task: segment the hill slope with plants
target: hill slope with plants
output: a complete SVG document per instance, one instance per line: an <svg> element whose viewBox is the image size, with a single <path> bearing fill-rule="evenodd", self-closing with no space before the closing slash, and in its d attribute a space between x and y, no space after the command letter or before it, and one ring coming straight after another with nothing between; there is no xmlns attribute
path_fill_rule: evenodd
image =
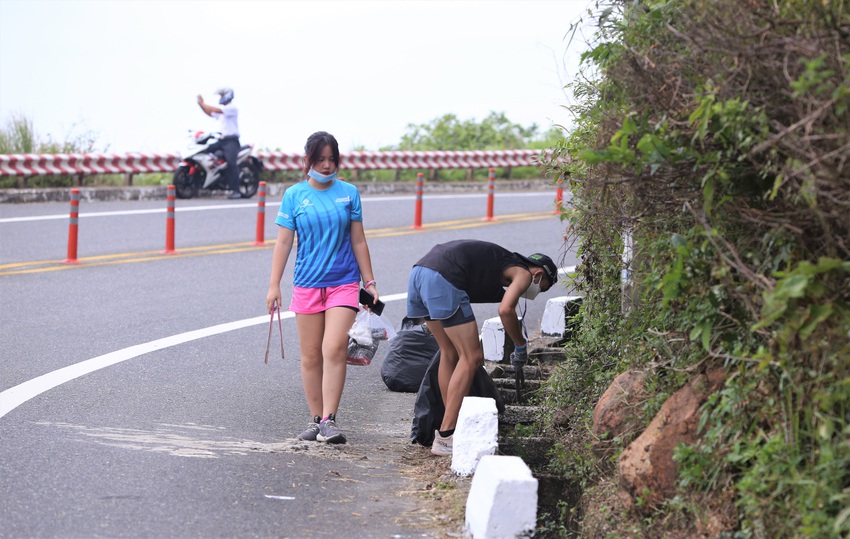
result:
<svg viewBox="0 0 850 539"><path fill-rule="evenodd" d="M583 259L576 284L586 297L581 313L582 331L566 348L567 365L552 379L545 398L551 410L577 409L560 427L562 443L554 467L583 481L583 537L850 537L850 131L850 9L844 1L647 0L598 3L592 14L599 28L583 60L582 78L572 86L577 125L558 147L574 157L568 168L553 167L553 173L567 175L574 198L564 217ZM647 497L633 497L634 509L622 510L616 457L602 461L587 448L595 441L588 428L596 401L617 374L632 369L645 373L649 397L640 404L644 428L669 397L697 374L723 368L726 382L700 408L699 442L675 449L679 493L647 508ZM641 432L639 428L612 441L622 450ZM721 515L722 526L706 526L711 515ZM629 278L624 302L623 269ZM633 256L622 257L627 240Z"/></svg>

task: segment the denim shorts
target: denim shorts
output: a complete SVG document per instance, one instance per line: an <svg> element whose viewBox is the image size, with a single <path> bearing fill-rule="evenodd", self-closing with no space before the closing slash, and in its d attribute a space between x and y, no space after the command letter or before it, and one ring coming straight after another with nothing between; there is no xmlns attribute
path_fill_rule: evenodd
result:
<svg viewBox="0 0 850 539"><path fill-rule="evenodd" d="M469 298L466 292L460 290L450 283L435 270L420 266L414 266L409 277L407 304L407 317L412 318L424 318L441 322L446 327L451 327L474 321L475 319Z"/></svg>
<svg viewBox="0 0 850 539"><path fill-rule="evenodd" d="M318 288L293 287L292 301L289 310L297 314L314 314L325 311L333 307L346 307L359 311L359 282L342 285Z"/></svg>

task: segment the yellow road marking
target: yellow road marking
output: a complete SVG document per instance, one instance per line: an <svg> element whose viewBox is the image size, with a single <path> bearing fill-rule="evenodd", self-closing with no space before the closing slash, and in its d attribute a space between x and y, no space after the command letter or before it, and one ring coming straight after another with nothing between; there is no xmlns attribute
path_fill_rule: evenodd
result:
<svg viewBox="0 0 850 539"><path fill-rule="evenodd" d="M132 263L217 254L227 254L265 249L274 246L274 240L268 240L262 245L256 245L252 242L247 242L179 248L172 254L165 254L161 251L149 251L113 254L79 258L79 264L68 264L61 260L53 260L21 262L0 265L0 276L39 273L89 267ZM496 216L492 221L485 218L475 218L445 221L436 223L423 224L418 230L412 226L375 229L366 231L367 238L391 237L445 230L463 229L556 217L552 212L529 212Z"/></svg>

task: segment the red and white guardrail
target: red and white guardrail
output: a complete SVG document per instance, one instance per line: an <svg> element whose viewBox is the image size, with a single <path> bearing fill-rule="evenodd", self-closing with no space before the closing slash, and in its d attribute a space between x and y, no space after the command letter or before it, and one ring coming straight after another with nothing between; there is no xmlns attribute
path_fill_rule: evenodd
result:
<svg viewBox="0 0 850 539"><path fill-rule="evenodd" d="M143 153L111 154L95 153L91 154L12 154L0 155L0 176L90 175L97 174L132 174L173 172L182 160L178 153L167 154ZM500 151L417 151L387 151L383 152L353 151L341 155L341 167L348 170L405 169L461 169L503 167L536 166L541 154L540 150L504 150ZM262 161L266 170L276 171L291 170L301 170L303 166L303 155L299 153L279 152L255 152L256 156Z"/></svg>
<svg viewBox="0 0 850 539"><path fill-rule="evenodd" d="M9 154L0 155L0 176L36 176L70 174L111 174L160 172L173 171L180 162L179 154L145 154L129 153L125 154Z"/></svg>

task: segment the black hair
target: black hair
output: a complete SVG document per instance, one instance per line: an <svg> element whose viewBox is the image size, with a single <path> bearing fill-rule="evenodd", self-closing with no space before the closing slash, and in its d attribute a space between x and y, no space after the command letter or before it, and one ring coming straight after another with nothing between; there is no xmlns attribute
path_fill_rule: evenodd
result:
<svg viewBox="0 0 850 539"><path fill-rule="evenodd" d="M321 152L325 146L330 146L332 151L332 159L338 170L340 161L340 155L338 143L334 136L324 131L318 131L309 136L305 145L305 158L304 173L307 174L314 163L319 160Z"/></svg>

